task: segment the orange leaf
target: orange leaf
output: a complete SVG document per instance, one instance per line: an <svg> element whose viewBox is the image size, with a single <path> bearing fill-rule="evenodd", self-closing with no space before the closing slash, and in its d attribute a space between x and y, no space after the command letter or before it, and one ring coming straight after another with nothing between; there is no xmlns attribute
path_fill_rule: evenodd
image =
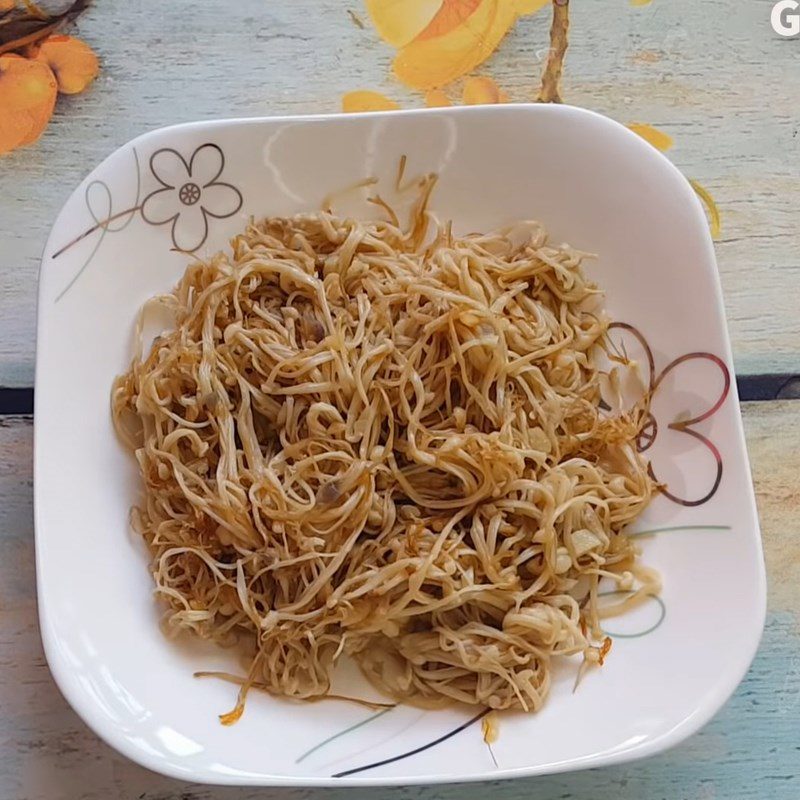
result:
<svg viewBox="0 0 800 800"><path fill-rule="evenodd" d="M17 147L36 141L46 126L52 114L57 92L56 79L47 65L12 55L2 55L0 59L0 154L9 152Z"/></svg>
<svg viewBox="0 0 800 800"><path fill-rule="evenodd" d="M99 73L99 64L97 56L89 46L79 39L64 35L55 35L48 38L39 46L36 59L48 65L56 76L59 92L66 94L75 94L84 91Z"/></svg>
<svg viewBox="0 0 800 800"><path fill-rule="evenodd" d="M664 153L673 146L673 139L666 133L648 124L638 123L632 123L626 126L632 131L647 141L654 147Z"/></svg>
<svg viewBox="0 0 800 800"><path fill-rule="evenodd" d="M463 92L463 101L464 105L496 104L500 102L500 92L499 88L493 79L489 77L478 76L468 78L465 82Z"/></svg>
<svg viewBox="0 0 800 800"><path fill-rule="evenodd" d="M399 105L381 93L367 90L357 90L345 94L342 98L342 111L346 113L354 113L370 111L395 110L399 109Z"/></svg>

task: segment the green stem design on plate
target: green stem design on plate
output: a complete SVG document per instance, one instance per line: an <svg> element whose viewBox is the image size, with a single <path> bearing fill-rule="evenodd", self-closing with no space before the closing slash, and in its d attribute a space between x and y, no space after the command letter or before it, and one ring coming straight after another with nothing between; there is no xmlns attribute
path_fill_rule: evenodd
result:
<svg viewBox="0 0 800 800"><path fill-rule="evenodd" d="M689 530L731 530L731 525L685 525L681 526L673 526L649 529L627 533L628 536L636 536L658 534L656 533Z"/></svg>
<svg viewBox="0 0 800 800"><path fill-rule="evenodd" d="M309 756L331 742L377 719L392 710L392 708L385 708L372 715L325 739L305 752L295 760L296 765L301 762Z"/></svg>
<svg viewBox="0 0 800 800"><path fill-rule="evenodd" d="M603 633L611 638L626 639L632 639L644 636L656 630L663 622L666 616L666 607L663 601L659 596L652 594L648 594L645 596L656 601L660 608L660 615L658 620L648 628L639 632L629 634L619 633L615 633L602 629ZM598 593L598 597L610 596L629 595L634 593L633 591L617 590Z"/></svg>

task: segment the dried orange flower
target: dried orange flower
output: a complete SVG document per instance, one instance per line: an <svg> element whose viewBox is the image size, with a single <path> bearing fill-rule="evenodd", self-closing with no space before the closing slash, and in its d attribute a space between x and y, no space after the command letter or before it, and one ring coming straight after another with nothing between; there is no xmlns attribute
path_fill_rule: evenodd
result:
<svg viewBox="0 0 800 800"><path fill-rule="evenodd" d="M17 147L31 143L37 140L46 126L52 114L57 94L57 83L52 71L46 64L26 59L14 54L0 55L0 154L9 152Z"/></svg>
<svg viewBox="0 0 800 800"><path fill-rule="evenodd" d="M53 35L41 43L35 56L37 60L48 65L56 76L59 92L66 94L75 94L84 91L99 73L99 61L93 50L81 40L67 35Z"/></svg>

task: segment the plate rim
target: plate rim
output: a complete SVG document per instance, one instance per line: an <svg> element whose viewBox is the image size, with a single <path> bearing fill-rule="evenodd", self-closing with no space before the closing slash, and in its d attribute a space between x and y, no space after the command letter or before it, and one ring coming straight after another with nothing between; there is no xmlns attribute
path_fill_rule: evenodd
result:
<svg viewBox="0 0 800 800"><path fill-rule="evenodd" d="M739 641L736 669L731 668L726 682L713 685L696 711L668 730L643 742L608 753L594 754L547 764L465 774L437 773L404 777L354 776L343 777L267 775L257 777L229 775L181 767L175 761L149 755L119 734L118 727L97 715L94 702L71 679L69 669L57 652L58 632L49 620L47 592L41 573L44 545L43 526L40 521L40 505L44 503L38 465L46 458L37 429L44 402L41 392L34 392L34 533L36 560L36 587L39 624L45 657L54 680L65 700L95 735L136 764L172 778L212 785L322 787L372 787L493 781L561 773L637 761L675 747L708 723L731 697L749 669L758 649L766 620L767 583L762 540L736 382L731 382L730 397L738 454L742 454L748 486L746 500L755 547L757 585L751 587L758 606L753 610L752 626ZM389 119L400 117L505 114L546 114L587 117L611 126L634 141L645 144L639 136L617 121L592 110L564 104L519 103L502 106L478 106L366 112L348 115L336 113L243 117L190 121L151 129L122 144L99 162L71 191L55 218L44 247L38 270L35 387L41 385L44 366L40 356L44 332L44 275L56 228L82 189L106 164L127 149L166 134L242 126L277 125L315 122L337 124L348 118ZM733 367L732 351L716 254L710 234L706 232L706 246L711 264L715 314L722 322L723 359ZM653 153L685 183L693 201L694 211L705 219L705 211L685 177L667 157L653 148Z"/></svg>

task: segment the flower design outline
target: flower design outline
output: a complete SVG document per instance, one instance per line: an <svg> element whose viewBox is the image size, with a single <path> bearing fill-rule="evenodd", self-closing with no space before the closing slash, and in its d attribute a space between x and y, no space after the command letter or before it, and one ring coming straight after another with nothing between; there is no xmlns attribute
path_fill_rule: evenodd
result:
<svg viewBox="0 0 800 800"><path fill-rule="evenodd" d="M217 144L205 143L196 148L188 161L176 149L168 147L157 150L152 154L149 161L150 171L161 186L146 196L141 207L141 216L149 224L156 226L171 223L171 236L174 249L186 253L194 252L206 242L209 230L208 217L220 219L231 217L240 210L243 204L242 193L232 184L218 180L225 167L224 153Z"/></svg>
<svg viewBox="0 0 800 800"><path fill-rule="evenodd" d="M719 368L723 379L723 387L718 397L706 410L692 416L688 419L677 419L669 423L666 428L692 437L710 451L714 458L716 466L716 473L710 489L698 499L688 500L680 497L669 490L668 486L661 482L656 475L652 462L647 466L650 477L660 485L660 492L675 503L688 507L695 507L703 504L712 498L719 488L723 473L723 461L719 449L708 437L696 430L694 426L713 416L724 403L730 391L731 381L730 371L722 359L712 353L700 351L687 353L672 360L657 374L653 353L647 341L641 332L632 325L622 322L612 322L607 331L618 330L630 333L642 347L646 355L648 372L646 391L651 398L655 396L667 376L683 363L701 360L709 362ZM661 429L657 420L652 411L648 411L647 418L636 439L637 448L640 453L648 450L655 442Z"/></svg>

